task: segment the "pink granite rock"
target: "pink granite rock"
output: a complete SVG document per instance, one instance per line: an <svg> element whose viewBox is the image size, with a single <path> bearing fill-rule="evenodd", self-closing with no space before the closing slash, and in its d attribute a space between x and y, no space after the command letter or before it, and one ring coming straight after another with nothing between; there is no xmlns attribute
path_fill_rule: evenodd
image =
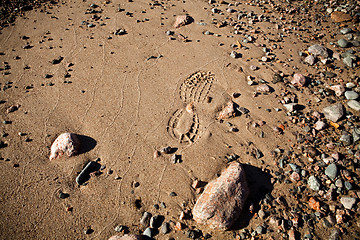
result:
<svg viewBox="0 0 360 240"><path fill-rule="evenodd" d="M271 91L270 85L269 87L267 84L262 84L258 86L257 85L256 91L259 92L265 92L267 93Z"/></svg>
<svg viewBox="0 0 360 240"><path fill-rule="evenodd" d="M336 96L340 97L340 96L344 94L345 90L346 91L344 86L342 85L334 85L329 88L334 91Z"/></svg>
<svg viewBox="0 0 360 240"><path fill-rule="evenodd" d="M328 125L324 122L320 120L319 120L315 123L314 128L319 131L325 129L327 126Z"/></svg>
<svg viewBox="0 0 360 240"><path fill-rule="evenodd" d="M306 82L306 80L305 76L301 75L303 74L296 73L295 75L294 73L293 80L292 79L291 84L296 85L301 87L305 86Z"/></svg>
<svg viewBox="0 0 360 240"><path fill-rule="evenodd" d="M179 15L178 17L177 15L174 25L175 28L180 28L178 27L184 26L190 23L191 21L191 17L186 15Z"/></svg>
<svg viewBox="0 0 360 240"><path fill-rule="evenodd" d="M313 55L309 55L305 58L304 62L309 64L311 66L315 64L316 60L316 59Z"/></svg>
<svg viewBox="0 0 360 240"><path fill-rule="evenodd" d="M79 147L80 147L80 143L76 134L72 133L61 133L56 139L52 145L51 148L50 160L55 160L53 159L59 158L63 155L72 156L78 153Z"/></svg>
<svg viewBox="0 0 360 240"><path fill-rule="evenodd" d="M222 173L220 177L208 183L203 192L197 201L192 211L194 220L198 223L207 225L211 228L221 230L226 230L230 228L234 222L238 219L240 215L249 192L248 186L246 180L245 173L240 163L236 162L232 162Z"/></svg>
<svg viewBox="0 0 360 240"><path fill-rule="evenodd" d="M230 100L226 105L220 113L219 111L218 118L219 119L223 120L228 119L234 116L235 116L235 112L234 105L233 101Z"/></svg>
<svg viewBox="0 0 360 240"><path fill-rule="evenodd" d="M109 240L143 240L143 237L139 235L135 235L129 234L131 235L125 234L124 236L116 235L113 236L108 239Z"/></svg>

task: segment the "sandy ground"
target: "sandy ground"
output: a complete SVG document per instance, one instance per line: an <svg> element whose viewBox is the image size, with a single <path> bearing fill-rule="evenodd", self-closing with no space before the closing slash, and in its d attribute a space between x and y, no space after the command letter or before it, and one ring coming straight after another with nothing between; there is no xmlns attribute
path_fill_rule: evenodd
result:
<svg viewBox="0 0 360 240"><path fill-rule="evenodd" d="M212 22L211 6L206 1L166 1L159 5L147 0L136 0L127 2L67 1L30 11L16 20L15 25L2 29L0 37L1 62L11 66L10 73L1 75L1 87L12 86L1 94L1 121L12 121L1 125L1 132L8 134L3 140L9 145L0 152L3 159L0 163L1 202L0 239L106 239L115 234L114 226L126 225L131 233L141 233L144 229L138 222L144 211L165 216L165 220L177 222L182 209L192 209L198 195L190 185L196 178L207 183L227 165L226 155L237 154L240 162L248 166L254 199L262 198L269 191L275 196L288 195L289 186L282 183L271 184L271 177L276 168L271 152L278 147L287 151L295 139L296 126L289 126L285 110L278 102L280 93L285 89L284 85L271 83L273 75L279 71L291 76L295 70L283 63L297 65L298 71L308 75L317 71L303 64L297 52L308 47L297 43L297 37L292 35L277 44L283 47L276 51L279 64L266 63L262 66L258 60L264 55L260 43L267 43L263 37L277 38L266 33L279 31L273 22L258 23L257 44L247 43L248 50L240 50L242 57L237 59L230 58L231 47L239 38L230 36L229 27L217 28ZM76 156L49 161L50 146L57 136L64 132L72 132L83 136L83 153ZM216 114L230 99L251 112L221 123L216 118ZM85 186L77 186L75 178L87 162L96 160L105 167L99 176L92 176ZM203 89L196 88L194 94L185 92L182 87L193 74L198 72L211 77L211 81L204 83ZM275 92L253 97L256 86L249 86L247 76L268 81ZM233 238L233 231L217 232L198 225L192 220L183 220L185 224L211 234L215 240ZM176 154L181 155L182 163L172 164L169 154L154 158L153 152L167 146L177 148ZM195 22L178 29L173 28L175 15L189 14ZM254 228L262 221L253 215L240 220L236 228ZM167 235L158 234L155 239L186 239L185 231L173 231ZM305 88L297 97L304 106L312 99ZM243 3L239 8L261 14L261 9ZM285 125L285 133L280 135L273 131L273 126ZM186 113L185 105L194 101L194 114ZM193 128L191 141L179 135ZM267 122L263 127L251 128L253 123L260 120ZM19 105L19 109L11 113L5 113L10 105ZM233 133L225 122L230 122L240 130ZM126 30L126 35L114 35L113 32L121 28ZM259 159L250 155L258 150L263 154ZM155 209L154 204L166 203L166 208ZM59 199L60 192L70 194L66 199ZM59 64L51 64L59 56L64 57ZM323 103L311 105L312 109L319 110ZM186 42L179 39L177 33L189 38ZM90 234L83 234L87 226L94 231ZM94 27L83 26L82 21L93 23ZM167 30L175 31L175 36L166 36ZM250 65L261 67L256 71L250 71ZM91 9L100 12L95 14L84 14ZM278 239L282 235L274 231L271 235ZM317 231L320 237L324 230L321 225ZM288 198L289 206L297 200ZM232 93L240 93L240 97L234 98ZM199 20L205 22L206 26L198 25ZM98 4L96 8L89 7L91 3ZM214 35L205 35L204 31L210 31ZM175 192L177 196L169 196L169 192ZM92 19L94 15L100 16L99 20ZM44 78L47 73L53 77ZM278 113L274 108L282 108ZM285 60L292 57L291 63Z"/></svg>

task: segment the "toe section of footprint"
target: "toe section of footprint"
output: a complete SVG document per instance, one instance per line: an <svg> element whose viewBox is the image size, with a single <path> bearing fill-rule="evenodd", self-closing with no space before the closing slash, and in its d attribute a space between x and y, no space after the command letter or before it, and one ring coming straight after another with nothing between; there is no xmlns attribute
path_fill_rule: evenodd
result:
<svg viewBox="0 0 360 240"><path fill-rule="evenodd" d="M213 73L209 72L201 71L197 71L185 79L180 85L179 93L180 97L181 100L185 103L203 103L207 101L208 101L208 97L213 84L215 79L215 75Z"/></svg>

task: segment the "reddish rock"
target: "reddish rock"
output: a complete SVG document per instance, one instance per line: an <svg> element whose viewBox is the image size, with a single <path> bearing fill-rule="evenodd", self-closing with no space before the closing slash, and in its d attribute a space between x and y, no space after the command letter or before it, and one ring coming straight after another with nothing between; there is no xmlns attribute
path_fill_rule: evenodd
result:
<svg viewBox="0 0 360 240"><path fill-rule="evenodd" d="M226 105L220 113L219 111L218 118L218 119L222 119L223 120L228 119L234 116L235 116L235 112L234 105L233 101L230 100Z"/></svg>
<svg viewBox="0 0 360 240"><path fill-rule="evenodd" d="M263 85L259 85L256 89L257 92L266 92L267 93L271 91L270 87L266 84L261 84Z"/></svg>
<svg viewBox="0 0 360 240"><path fill-rule="evenodd" d="M296 73L295 75L294 73L293 80L290 82L294 85L297 85L301 87L305 86L306 82L306 80L305 76L301 75L303 74Z"/></svg>
<svg viewBox="0 0 360 240"><path fill-rule="evenodd" d="M304 60L304 62L309 64L311 66L315 64L316 60L316 58L312 55L308 55Z"/></svg>
<svg viewBox="0 0 360 240"><path fill-rule="evenodd" d="M58 136L52 145L51 148L50 160L55 160L53 159L59 158L64 154L70 157L78 153L79 147L80 147L80 143L75 133L62 133L62 134Z"/></svg>
<svg viewBox="0 0 360 240"><path fill-rule="evenodd" d="M326 123L320 120L319 120L315 123L314 128L319 131L325 129L327 125Z"/></svg>
<svg viewBox="0 0 360 240"><path fill-rule="evenodd" d="M290 229L288 232L288 236L289 238L287 239L292 240L297 240L300 239L296 236L298 235L296 231L294 229Z"/></svg>
<svg viewBox="0 0 360 240"><path fill-rule="evenodd" d="M300 173L294 172L293 172L290 177L292 181L297 182L301 179L300 175L298 174Z"/></svg>
<svg viewBox="0 0 360 240"><path fill-rule="evenodd" d="M184 229L185 226L180 222L176 222L175 226L174 227L175 230L180 231L183 229Z"/></svg>
<svg viewBox="0 0 360 240"><path fill-rule="evenodd" d="M175 21L174 26L176 28L180 28L178 27L184 26L190 23L191 21L191 17L186 15L179 15L181 16L177 16Z"/></svg>
<svg viewBox="0 0 360 240"><path fill-rule="evenodd" d="M222 173L220 177L209 182L204 191L197 201L193 209L193 218L198 223L207 225L211 228L221 230L228 230L234 222L238 219L240 215L249 192L248 186L246 180L245 173L240 163L236 162L232 162Z"/></svg>
<svg viewBox="0 0 360 240"><path fill-rule="evenodd" d="M342 22L351 21L352 19L352 17L350 15L343 12L337 11L335 11L331 13L331 18L334 22L338 23Z"/></svg>
<svg viewBox="0 0 360 240"><path fill-rule="evenodd" d="M139 235L135 235L129 234L131 235L125 234L124 236L116 235L113 236L108 239L109 240L143 240L143 237Z"/></svg>
<svg viewBox="0 0 360 240"><path fill-rule="evenodd" d="M320 211L320 205L319 201L318 201L313 197L312 196L309 200L309 205L312 209L316 211Z"/></svg>
<svg viewBox="0 0 360 240"><path fill-rule="evenodd" d="M336 96L340 97L340 96L344 94L345 90L344 86L340 85L334 85L329 88L334 91Z"/></svg>

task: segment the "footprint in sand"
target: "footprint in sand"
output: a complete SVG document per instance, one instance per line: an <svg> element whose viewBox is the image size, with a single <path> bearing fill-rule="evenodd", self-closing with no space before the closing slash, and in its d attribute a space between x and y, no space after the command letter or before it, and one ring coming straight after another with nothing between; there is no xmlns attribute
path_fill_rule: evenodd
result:
<svg viewBox="0 0 360 240"><path fill-rule="evenodd" d="M178 140L181 143L193 143L198 138L199 134L199 125L200 127L198 115L194 112L190 113L184 109L177 109L172 115L169 120L168 123L167 130L171 137Z"/></svg>
<svg viewBox="0 0 360 240"><path fill-rule="evenodd" d="M200 138L201 134L209 123L214 121L216 114L231 97L225 93L225 91L215 84L215 76L212 72L198 71L189 76L181 83L178 91L182 107L176 109L169 118L167 125L167 131L171 137L175 139L180 143L192 144L193 143Z"/></svg>
<svg viewBox="0 0 360 240"><path fill-rule="evenodd" d="M207 97L208 97L214 81L214 76L215 75L210 72L199 71L192 74L182 83L181 83L179 91L180 99L185 103L203 103L207 101Z"/></svg>

